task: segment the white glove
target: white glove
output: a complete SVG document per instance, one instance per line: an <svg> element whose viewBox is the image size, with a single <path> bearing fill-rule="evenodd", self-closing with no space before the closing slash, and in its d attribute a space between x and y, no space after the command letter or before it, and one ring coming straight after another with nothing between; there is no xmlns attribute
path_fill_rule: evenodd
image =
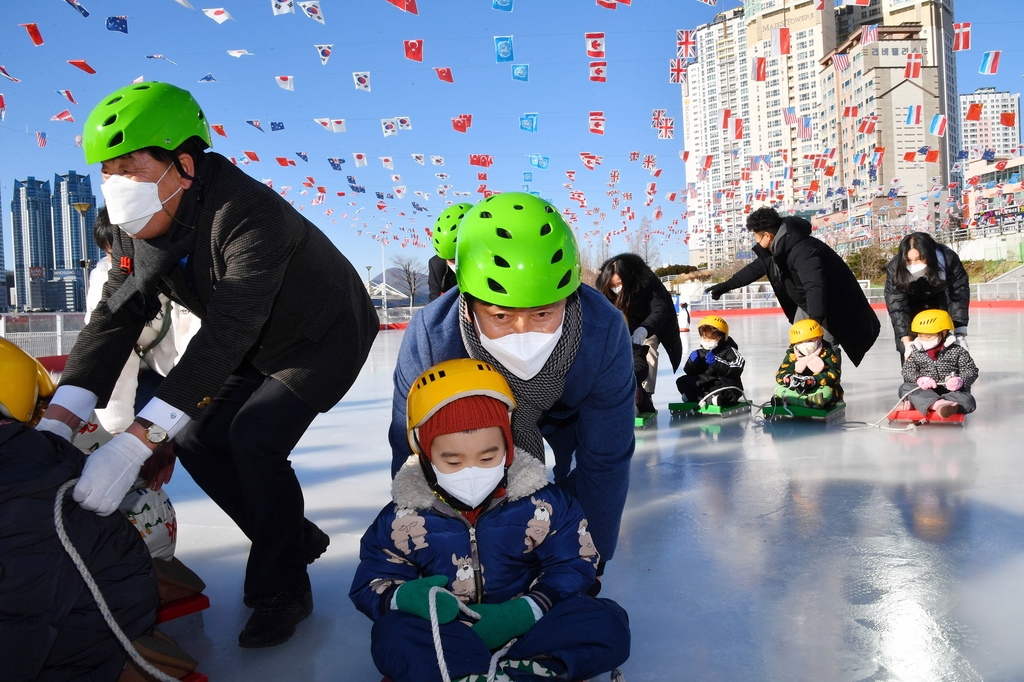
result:
<svg viewBox="0 0 1024 682"><path fill-rule="evenodd" d="M640 345L644 343L648 337L648 331L643 327L639 327L632 333L632 343L636 345Z"/></svg>
<svg viewBox="0 0 1024 682"><path fill-rule="evenodd" d="M967 342L967 327L956 327L953 333L958 344L962 347L969 352L969 348Z"/></svg>
<svg viewBox="0 0 1024 682"><path fill-rule="evenodd" d="M73 492L73 498L85 509L96 512L99 516L107 516L117 509L122 500L138 477L142 464L153 454L148 445L135 436L123 431L87 458L82 474Z"/></svg>
<svg viewBox="0 0 1024 682"><path fill-rule="evenodd" d="M40 420L35 429L39 431L50 432L64 439L70 443L72 441L74 433L70 426L61 421L45 417Z"/></svg>

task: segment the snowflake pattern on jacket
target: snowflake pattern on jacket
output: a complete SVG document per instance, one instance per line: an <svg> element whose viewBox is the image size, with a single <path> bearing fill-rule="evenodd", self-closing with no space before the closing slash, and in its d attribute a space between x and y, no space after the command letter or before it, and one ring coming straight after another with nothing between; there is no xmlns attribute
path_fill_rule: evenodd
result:
<svg viewBox="0 0 1024 682"><path fill-rule="evenodd" d="M911 383L916 382L918 378L926 376L935 380L937 384L942 385L952 375L958 376L964 381L963 391L968 391L979 376L979 371L968 351L955 341L954 336L950 335L934 361L925 351L915 349L904 363L902 373L905 381Z"/></svg>

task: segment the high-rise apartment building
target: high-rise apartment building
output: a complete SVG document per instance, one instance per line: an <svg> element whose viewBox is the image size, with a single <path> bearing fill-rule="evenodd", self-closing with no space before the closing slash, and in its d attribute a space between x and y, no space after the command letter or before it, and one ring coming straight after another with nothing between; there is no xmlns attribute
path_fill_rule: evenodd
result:
<svg viewBox="0 0 1024 682"><path fill-rule="evenodd" d="M1020 124L1020 93L999 92L993 87L982 87L971 93L961 94L959 112L964 148L968 150L995 150L997 156L1007 156L1018 153L1021 143ZM966 120L971 104L982 104L980 120ZM1012 118L1012 125L1007 125L1007 118Z"/></svg>
<svg viewBox="0 0 1024 682"><path fill-rule="evenodd" d="M18 309L44 308L43 300L33 300L31 279L49 280L53 274L54 258L50 185L48 181L40 181L29 175L27 179L14 181L11 205L16 298Z"/></svg>
<svg viewBox="0 0 1024 682"><path fill-rule="evenodd" d="M96 216L96 199L92 192L90 176L81 176L74 171L69 171L66 175L54 175L52 198L52 216L54 267L58 269L77 269L81 267L81 261L87 259L94 265L99 261L100 252L92 237L92 232Z"/></svg>
<svg viewBox="0 0 1024 682"><path fill-rule="evenodd" d="M946 150L943 138L930 132L932 121L943 109L938 87L939 69L935 66L922 66L918 77L906 78L908 55L922 53L926 46L920 25L909 24L897 27L879 26L877 41L862 43L864 26L857 29L834 53L846 56L849 68L838 68L832 54L822 60L819 76L823 93L821 135L824 148L837 150L818 162L819 183L829 198L840 186L845 190L836 197L867 198L877 193L877 188L896 189L899 195L917 198L945 188ZM832 207L843 211L845 205ZM943 130L948 133L948 119Z"/></svg>
<svg viewBox="0 0 1024 682"><path fill-rule="evenodd" d="M744 209L746 197L752 190L751 174L746 170L751 152L749 125L751 111L747 62L744 11L738 8L718 14L711 23L698 26L695 32L696 60L689 64L683 90L684 144L690 155L686 165L687 181L696 188L696 197L689 200L690 261L694 265L706 263L712 269L735 261L738 248L743 249ZM705 159L712 162L705 168Z"/></svg>

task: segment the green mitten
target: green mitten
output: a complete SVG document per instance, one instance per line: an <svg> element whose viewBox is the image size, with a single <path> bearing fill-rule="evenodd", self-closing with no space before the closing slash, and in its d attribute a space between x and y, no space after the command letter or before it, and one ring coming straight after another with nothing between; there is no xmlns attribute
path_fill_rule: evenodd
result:
<svg viewBox="0 0 1024 682"><path fill-rule="evenodd" d="M522 598L516 598L501 604L493 605L482 605L488 607L481 612L482 618L471 627L481 638L490 651L500 648L511 639L525 634L536 621L533 611L528 601Z"/></svg>
<svg viewBox="0 0 1024 682"><path fill-rule="evenodd" d="M449 579L442 575L437 575L405 582L399 587L395 594L396 604L399 610L429 620L429 591L434 586L446 588ZM436 608L439 624L449 623L459 615L459 602L454 596L448 593L440 592L436 594Z"/></svg>

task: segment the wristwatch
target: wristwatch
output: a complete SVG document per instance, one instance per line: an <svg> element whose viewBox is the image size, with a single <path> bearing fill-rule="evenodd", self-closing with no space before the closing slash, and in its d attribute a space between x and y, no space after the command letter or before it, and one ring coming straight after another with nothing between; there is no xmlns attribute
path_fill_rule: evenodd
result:
<svg viewBox="0 0 1024 682"><path fill-rule="evenodd" d="M157 445L167 442L169 439L169 434L164 428L148 420L140 418L136 418L136 422L140 424L145 429L146 439L149 443Z"/></svg>

